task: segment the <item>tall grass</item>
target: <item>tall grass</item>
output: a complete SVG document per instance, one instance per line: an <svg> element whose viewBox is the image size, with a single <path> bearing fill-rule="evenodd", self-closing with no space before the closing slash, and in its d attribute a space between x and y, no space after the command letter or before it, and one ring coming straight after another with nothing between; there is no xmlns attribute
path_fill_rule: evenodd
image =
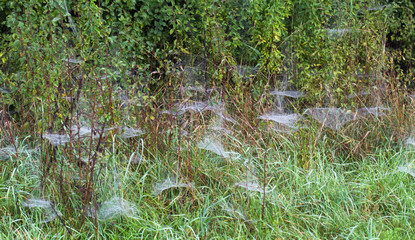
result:
<svg viewBox="0 0 415 240"><path fill-rule="evenodd" d="M302 157L295 149L294 142L281 139L281 150L270 146L265 155L262 149L245 146L241 159L227 161L218 155L194 148L188 148L183 155L192 158L194 186L182 188L170 188L157 195L153 192L155 185L169 176L176 176L174 162L168 159L175 155L175 151L156 153L139 164L132 163L120 151L116 156L107 151L93 193L97 207L104 211L117 211L117 203L104 204L114 196L127 200L135 210L126 215L121 212L109 219L94 220L94 215L86 217L83 202L78 196L76 187L65 189L67 200L59 197L59 182L48 181L41 197L54 203L57 209L62 212L62 220L56 219L48 223L42 223L45 213L40 209L24 207L23 203L38 193L39 178L36 164L39 164L39 153L27 153L23 150L19 157L13 157L2 164L1 170L2 222L1 233L3 239L22 238L64 238L70 233L72 238L88 238L92 236L108 238L130 237L185 238L267 238L361 238L411 238L413 232L414 182L411 175L397 172L397 167L412 159L413 151L402 148L390 149L380 147L359 161L351 162L336 154L334 149L328 149L323 146L315 148L308 168L301 167ZM266 162L266 194L241 187L237 183L246 180L247 174L254 174L260 179ZM260 211L265 202L264 216ZM81 218L86 218L82 224Z"/></svg>
<svg viewBox="0 0 415 240"><path fill-rule="evenodd" d="M144 238L243 238L372 238L411 238L413 222L413 177L398 171L398 166L405 166L412 161L413 151L404 144L411 133L413 114L411 99L400 101L401 95L389 95L386 102L390 110L381 116L368 115L348 123L341 129L334 130L306 115L299 123L301 127L290 132L275 131L271 122L255 119L248 119L239 111L227 112L236 122L225 121L217 111L188 111L181 115L159 115L141 134L134 134L132 138L124 138L127 128L99 126L95 132L93 124L85 138L70 134L70 143L54 145L45 140L31 137L21 140L18 134L3 128L4 138L12 144L14 151L5 157L1 166L1 188L2 238L64 238L69 235L74 238L100 237L105 238L129 237ZM53 208L62 213L46 223L51 214L47 209L28 205L32 198L49 202ZM232 151L240 154L223 154L224 151ZM218 145L207 147L203 144L214 143ZM216 106L209 100L206 106ZM231 99L225 105L233 105Z"/></svg>

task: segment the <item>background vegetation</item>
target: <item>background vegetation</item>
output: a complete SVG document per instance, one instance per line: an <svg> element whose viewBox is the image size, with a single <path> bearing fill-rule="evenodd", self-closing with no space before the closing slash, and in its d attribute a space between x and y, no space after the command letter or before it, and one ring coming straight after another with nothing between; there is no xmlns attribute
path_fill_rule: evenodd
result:
<svg viewBox="0 0 415 240"><path fill-rule="evenodd" d="M0 194L1 238L85 238L89 237L184 238L359 238L410 238L413 234L414 182L411 176L396 172L398 168L411 163L413 150L402 147L405 141L410 142L413 127L414 49L414 6L412 1L361 1L239 0L229 1L201 0L135 0L127 1L43 0L11 1L0 0L0 61L1 137ZM340 108L349 113L374 106L386 113L366 115L340 129L332 129L310 117L302 118L295 132L284 133L273 131L273 123L256 119L262 114L274 110L302 114L307 109L320 107ZM207 137L239 154L219 152L219 157L199 144ZM292 100L269 95L274 89L303 91L304 97ZM179 112L195 103L205 103L203 110ZM242 181L257 184L252 188L239 186ZM163 188L166 179L173 182L175 187ZM53 215L57 219L44 221Z"/></svg>

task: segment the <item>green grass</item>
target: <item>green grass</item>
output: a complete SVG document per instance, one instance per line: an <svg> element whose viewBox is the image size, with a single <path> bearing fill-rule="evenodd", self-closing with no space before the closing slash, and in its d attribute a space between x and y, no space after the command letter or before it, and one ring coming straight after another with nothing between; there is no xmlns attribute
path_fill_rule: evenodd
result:
<svg viewBox="0 0 415 240"><path fill-rule="evenodd" d="M240 158L226 160L209 152L191 146L182 152L182 159L190 159L193 167L192 179L184 180L194 182L195 188L167 189L157 196L152 193L153 185L164 180L169 175L174 176L176 151L156 152L147 155L140 165L129 163L128 156L121 151L112 152L123 144L114 144L114 148L108 148L100 158L99 171L94 187L96 200L100 203L116 195L130 201L137 210L130 216L115 217L106 221L97 221L87 216L82 224L82 202L75 187L65 184L63 194L55 177L59 175L58 166L54 177L50 176L47 180L43 191L44 199L52 200L63 214L61 218L47 223L40 223L44 217L39 209L23 207L22 203L30 196L39 197L40 156L38 152L23 154L2 162L0 180L0 239L57 239L62 238L85 239L93 238L116 239L145 238L152 239L329 239L337 238L362 239L411 239L414 234L415 180L408 174L397 172L397 166L407 161L414 154L408 150L379 148L359 161L351 162L325 148L324 140L310 157L308 169L302 167L302 154L296 154L294 144L284 138L279 149L272 147L264 149L245 146ZM246 178L248 172L255 172L262 184L266 165L266 183L269 190L264 197L260 192L251 192L234 184ZM64 166L64 179L70 179L68 166ZM264 216L261 211L265 202Z"/></svg>

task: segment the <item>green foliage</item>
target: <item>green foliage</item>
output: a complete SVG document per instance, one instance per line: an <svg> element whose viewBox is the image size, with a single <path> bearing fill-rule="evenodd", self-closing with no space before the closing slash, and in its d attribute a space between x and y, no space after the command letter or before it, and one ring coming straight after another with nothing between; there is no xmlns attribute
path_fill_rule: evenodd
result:
<svg viewBox="0 0 415 240"><path fill-rule="evenodd" d="M32 1L24 3L0 2L2 37L2 71L6 71L20 79L24 76L26 83L30 78L32 88L44 93L45 78L57 85L63 70L55 65L66 65L57 61L63 55L78 56L85 60L83 71L100 65L124 71L123 75L133 69L140 75L138 85L146 85L156 92L165 87L165 81L172 75L168 73L186 55L202 56L209 63L206 69L212 77L209 85L221 86L228 68L236 63L259 65L266 76L287 73L294 85L307 91L311 101L339 105L347 95L372 85L373 80L359 78L358 75L380 75L395 57L406 74L413 61L413 45L414 31L412 26L413 2L403 0L383 6L371 1L346 2L330 0L322 1L216 1L191 0L187 1L77 1L62 0L53 2ZM20 94L33 93L31 87L17 81L15 85L22 86ZM255 87L262 88L270 82L259 76L255 81ZM126 86L133 83L124 76L119 81ZM240 79L234 78L238 91L242 91ZM42 66L43 72L38 74L35 66ZM148 76L148 72L157 72L158 76ZM394 52L385 52L385 47L391 47ZM327 92L329 97L324 99Z"/></svg>
<svg viewBox="0 0 415 240"><path fill-rule="evenodd" d="M353 3L337 1L301 2L294 4L294 13L291 19L291 42L295 59L299 73L293 82L299 87L309 92L312 101L320 101L322 105L328 104L338 106L342 103L346 105L350 104L345 97L352 93L361 91L363 89L373 86L375 81L388 66L385 64L390 56L385 52L386 36L388 30L390 9L376 10L368 10L375 3L369 2L353 2ZM370 80L370 75L377 75Z"/></svg>
<svg viewBox="0 0 415 240"><path fill-rule="evenodd" d="M292 10L292 5L291 1L268 1L253 1L250 5L247 15L250 16L250 21L253 27L250 29L251 37L251 41L255 44L255 48L262 53L261 60L262 64L270 71L276 72L281 71L281 52L280 45L284 39L282 38L287 34L286 27L284 23L285 19L289 17Z"/></svg>

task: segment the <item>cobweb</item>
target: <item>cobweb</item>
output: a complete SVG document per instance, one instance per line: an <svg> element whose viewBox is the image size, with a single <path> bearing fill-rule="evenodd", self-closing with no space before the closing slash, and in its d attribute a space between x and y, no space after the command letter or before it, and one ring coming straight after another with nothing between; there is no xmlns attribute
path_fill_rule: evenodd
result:
<svg viewBox="0 0 415 240"><path fill-rule="evenodd" d="M376 117L378 117L386 115L386 111L390 111L390 109L386 107L367 107L363 108L359 108L357 112L361 115L372 115Z"/></svg>
<svg viewBox="0 0 415 240"><path fill-rule="evenodd" d="M340 130L346 124L351 121L353 121L359 119L359 117L357 114L350 111L345 111L341 109L337 108L310 108L305 111L305 113L310 115L311 117L320 122L324 126L334 130Z"/></svg>
<svg viewBox="0 0 415 240"><path fill-rule="evenodd" d="M114 197L109 200L103 202L103 203L99 204L98 210L93 206L90 207L87 212L87 216L95 218L95 216L96 216L98 220L103 221L119 216L124 216L128 217L133 218L138 214L138 211L134 204L122 198L118 197Z"/></svg>
<svg viewBox="0 0 415 240"><path fill-rule="evenodd" d="M211 105L207 102L193 101L195 102L188 103L184 103L176 104L172 110L173 111L166 110L161 112L164 114L171 114L176 116L178 115L182 115L188 111L193 112L201 113L205 111L211 111L215 113L216 115L225 120L230 122L235 123L235 122L230 116L225 113L225 109L223 104L217 104Z"/></svg>
<svg viewBox="0 0 415 240"><path fill-rule="evenodd" d="M298 98L304 96L304 93L299 91L285 91L275 90L270 92L271 95L281 96L285 96L294 98Z"/></svg>
<svg viewBox="0 0 415 240"><path fill-rule="evenodd" d="M100 132L102 130L100 126L96 125L93 130L92 127L84 122L85 123L80 124L80 125L79 129L77 125L73 125L71 128L71 133L77 140L78 136L81 138L89 139L91 136L92 134L92 139L96 139L99 138ZM104 128L103 133L103 135L112 130L116 128L115 127L111 127L109 128Z"/></svg>
<svg viewBox="0 0 415 240"><path fill-rule="evenodd" d="M209 125L208 129L212 131L214 135L220 135L224 134L228 135L232 135L232 131L226 128L226 124L225 126L223 119L224 120L226 119L219 117L221 116L217 116L212 119L210 124Z"/></svg>
<svg viewBox="0 0 415 240"><path fill-rule="evenodd" d="M221 143L218 141L211 140L210 138L206 136L203 140L200 141L197 145L198 148L203 149L214 152L215 153L225 158L237 157L241 154L234 152L230 151L232 152L225 151Z"/></svg>
<svg viewBox="0 0 415 240"><path fill-rule="evenodd" d="M411 137L407 139L406 144L408 145L412 145L412 147L415 147L415 138L413 137Z"/></svg>
<svg viewBox="0 0 415 240"><path fill-rule="evenodd" d="M241 219L245 221L249 221L247 217L240 210L233 208L235 207L230 206L230 204L225 202L221 204L223 211L227 212L228 213L235 218Z"/></svg>
<svg viewBox="0 0 415 240"><path fill-rule="evenodd" d="M58 216L62 216L62 213L58 210L57 210L52 202L48 201L38 198L29 198L31 199L27 199L23 204L24 207L33 208L40 208L44 210L45 215L45 219L40 222L41 223L45 223L49 222L53 220Z"/></svg>
<svg viewBox="0 0 415 240"><path fill-rule="evenodd" d="M240 76L245 79L255 76L259 68L246 65L235 65L237 66L233 66L232 68L236 74L237 73Z"/></svg>
<svg viewBox="0 0 415 240"><path fill-rule="evenodd" d="M171 112L168 110L161 112L164 113L176 115L182 115L188 111L199 112L199 113L210 110L213 111L217 111L217 106L212 106L210 105L206 102L192 102L194 103L176 104L175 106L176 110L173 112Z"/></svg>
<svg viewBox="0 0 415 240"><path fill-rule="evenodd" d="M74 125L71 129L72 134L76 139L79 135L79 138L90 138L92 134L92 138L94 139L99 138L99 135L97 131L95 131L96 129L93 131L93 129L89 126L83 126L78 128L78 127Z"/></svg>
<svg viewBox="0 0 415 240"><path fill-rule="evenodd" d="M234 124L236 123L234 119L232 119L228 114L227 116L226 111L225 104L222 102L220 101L216 103L215 107L216 108L212 110L216 115L218 117L221 119L225 120Z"/></svg>
<svg viewBox="0 0 415 240"><path fill-rule="evenodd" d="M299 128L290 127L286 125L281 124L276 122L274 122L274 123L271 127L270 125L270 129L280 133L286 133L290 134L299 129Z"/></svg>
<svg viewBox="0 0 415 240"><path fill-rule="evenodd" d="M194 183L193 182L187 183L183 182L179 182L173 177L167 177L163 182L154 184L153 189L153 193L154 195L158 195L165 190L167 190L171 188L184 188L182 187L188 188L192 188L194 187Z"/></svg>
<svg viewBox="0 0 415 240"><path fill-rule="evenodd" d="M219 133L223 133L227 135L231 135L233 133L230 130L225 128L225 127L218 125L215 124L211 126L210 125L209 129Z"/></svg>
<svg viewBox="0 0 415 240"><path fill-rule="evenodd" d="M289 114L273 112L269 112L271 113L266 113L257 118L259 119L268 120L270 120L279 123L292 128L297 128L297 121L299 120L300 116L299 114Z"/></svg>
<svg viewBox="0 0 415 240"><path fill-rule="evenodd" d="M123 138L130 138L142 135L144 132L141 130L140 129L136 129L128 127L123 127L122 126L121 131L120 137Z"/></svg>
<svg viewBox="0 0 415 240"><path fill-rule="evenodd" d="M73 135L76 139L79 135L80 138L85 138L87 139L91 137L91 134L93 139L99 138L99 133L97 132L101 130L97 128L93 131L91 127L87 125L78 128L77 126L72 126L71 130ZM130 138L142 135L144 133L142 130L128 127L125 126L123 127L118 128L119 136L122 138ZM110 127L112 128L105 128L104 130L104 134L116 128L114 127Z"/></svg>
<svg viewBox="0 0 415 240"><path fill-rule="evenodd" d="M408 173L409 174L414 177L415 177L415 165L413 161L412 163L410 163L405 166L399 166L397 170L398 170L398 172Z"/></svg>
<svg viewBox="0 0 415 240"><path fill-rule="evenodd" d="M347 97L349 99L361 96L371 95L372 93L368 91L360 91L357 93L354 92Z"/></svg>
<svg viewBox="0 0 415 240"><path fill-rule="evenodd" d="M65 134L66 135L54 134L44 134L43 137L47 139L51 144L57 146L59 145L63 145L69 142L70 142L70 140L69 135Z"/></svg>
<svg viewBox="0 0 415 240"><path fill-rule="evenodd" d="M215 112L217 116L218 116L223 119L227 121L235 124L236 123L234 119L233 119L228 115L223 112L225 111L220 110L222 111L217 111Z"/></svg>
<svg viewBox="0 0 415 240"><path fill-rule="evenodd" d="M238 186L246 189L250 191L253 191L261 193L267 193L272 191L267 187L265 188L259 184L258 178L251 173L249 173L246 179L243 181L235 183L235 186Z"/></svg>
<svg viewBox="0 0 415 240"><path fill-rule="evenodd" d="M9 158L15 154L16 154L16 149L14 147L10 146L6 147L5 147L1 149L0 150L0 160L5 160Z"/></svg>

